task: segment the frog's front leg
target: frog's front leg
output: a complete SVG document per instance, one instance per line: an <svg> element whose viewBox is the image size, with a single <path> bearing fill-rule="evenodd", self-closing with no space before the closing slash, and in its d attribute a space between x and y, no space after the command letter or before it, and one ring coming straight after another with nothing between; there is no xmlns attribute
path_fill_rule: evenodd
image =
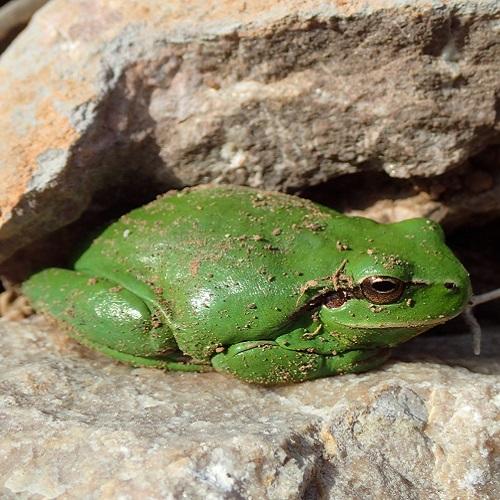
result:
<svg viewBox="0 0 500 500"><path fill-rule="evenodd" d="M204 371L211 370L211 366L191 363L178 351L174 337L167 325L162 323L159 311L155 311L154 304L150 304L122 286L107 279L69 270L52 268L42 271L31 277L23 286L23 290L37 310L47 314L58 322L69 327L69 334L83 344L96 349L113 358L138 366L148 366L177 371Z"/></svg>
<svg viewBox="0 0 500 500"><path fill-rule="evenodd" d="M244 381L268 385L283 384L297 382L346 373L355 373L369 370L382 364L389 356L389 349L355 350L332 356L290 350L282 347L273 341L247 341L230 346L225 352L215 355L212 359L212 365L218 371L230 373Z"/></svg>

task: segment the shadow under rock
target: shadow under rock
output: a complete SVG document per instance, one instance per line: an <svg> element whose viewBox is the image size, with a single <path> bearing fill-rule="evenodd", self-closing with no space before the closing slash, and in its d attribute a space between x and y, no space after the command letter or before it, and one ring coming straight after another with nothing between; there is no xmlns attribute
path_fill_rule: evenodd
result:
<svg viewBox="0 0 500 500"><path fill-rule="evenodd" d="M500 323L482 323L481 354L477 356L473 354L472 341L472 334L467 332L467 327L457 318L444 327L436 329L430 332L417 337L395 348L391 359L410 362L419 361L443 364L451 366L460 366L468 369L473 372L487 374L500 374Z"/></svg>

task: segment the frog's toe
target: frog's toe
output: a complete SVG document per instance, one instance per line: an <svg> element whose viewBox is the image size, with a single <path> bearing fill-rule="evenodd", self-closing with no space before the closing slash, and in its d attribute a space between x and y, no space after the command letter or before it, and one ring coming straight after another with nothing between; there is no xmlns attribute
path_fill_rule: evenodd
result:
<svg viewBox="0 0 500 500"><path fill-rule="evenodd" d="M338 356L327 357L326 362L331 365L331 369L337 370L337 373L361 373L378 367L388 360L392 350L388 348L381 348L379 349L372 349L349 351Z"/></svg>
<svg viewBox="0 0 500 500"><path fill-rule="evenodd" d="M216 355L212 358L212 365L217 371L229 373L247 382L269 385L283 384L302 381L321 376L322 356L285 349L272 341L249 341L233 345L224 352Z"/></svg>

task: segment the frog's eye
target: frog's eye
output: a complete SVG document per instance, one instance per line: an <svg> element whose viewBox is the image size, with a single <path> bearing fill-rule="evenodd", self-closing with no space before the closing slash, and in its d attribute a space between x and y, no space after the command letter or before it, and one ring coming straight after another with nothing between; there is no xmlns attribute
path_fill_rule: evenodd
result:
<svg viewBox="0 0 500 500"><path fill-rule="evenodd" d="M364 279L361 285L361 291L366 299L375 304L389 304L397 301L402 296L405 286L404 282L394 277L378 276L372 276Z"/></svg>

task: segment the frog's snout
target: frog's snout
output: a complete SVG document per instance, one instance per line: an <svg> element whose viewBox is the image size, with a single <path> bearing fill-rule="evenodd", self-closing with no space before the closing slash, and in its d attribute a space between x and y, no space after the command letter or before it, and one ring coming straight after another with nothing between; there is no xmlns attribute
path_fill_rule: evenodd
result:
<svg viewBox="0 0 500 500"><path fill-rule="evenodd" d="M459 284L453 281L447 281L444 283L444 287L450 292L454 293L458 293L460 289L460 288Z"/></svg>
<svg viewBox="0 0 500 500"><path fill-rule="evenodd" d="M455 294L462 294L468 298L472 295L472 287L471 282L468 276L463 280L446 280L444 283L444 287L448 293Z"/></svg>
<svg viewBox="0 0 500 500"><path fill-rule="evenodd" d="M449 279L442 283L442 288L443 292L441 296L450 303L457 312L461 312L470 300L472 293L471 283L468 279L463 281L457 280Z"/></svg>

